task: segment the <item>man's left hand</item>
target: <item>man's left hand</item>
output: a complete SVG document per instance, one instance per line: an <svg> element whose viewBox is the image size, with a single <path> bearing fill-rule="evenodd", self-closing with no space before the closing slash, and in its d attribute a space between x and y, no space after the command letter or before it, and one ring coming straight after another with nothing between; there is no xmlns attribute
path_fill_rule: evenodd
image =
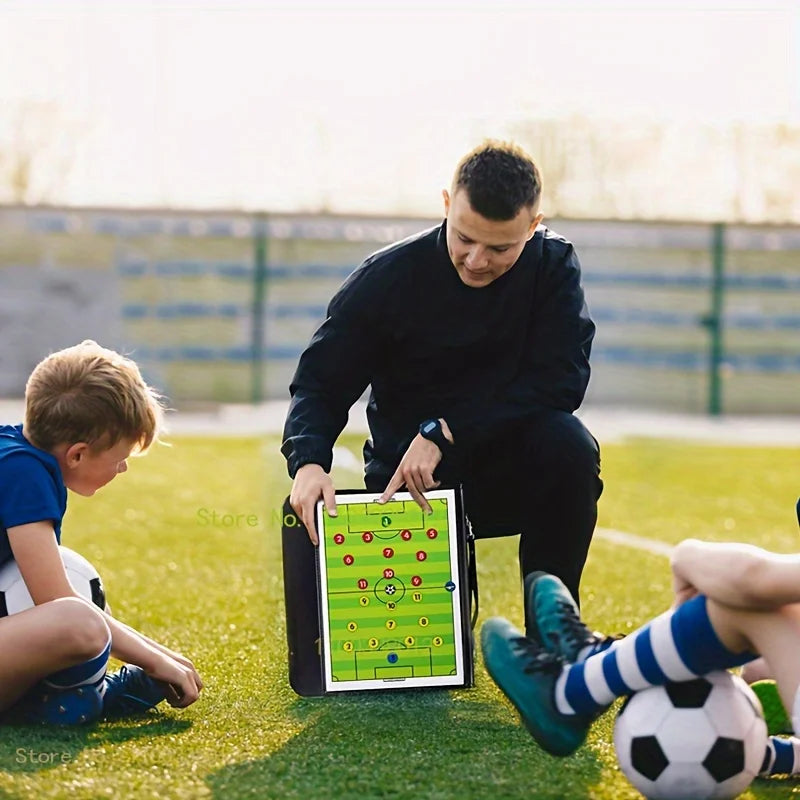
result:
<svg viewBox="0 0 800 800"><path fill-rule="evenodd" d="M404 485L418 505L427 513L432 513L431 507L423 493L436 488L441 484L434 477L434 472L442 458L442 453L435 443L417 434L410 444L399 465L377 503L385 503ZM443 432L448 440L452 441L452 435L445 421L441 419Z"/></svg>

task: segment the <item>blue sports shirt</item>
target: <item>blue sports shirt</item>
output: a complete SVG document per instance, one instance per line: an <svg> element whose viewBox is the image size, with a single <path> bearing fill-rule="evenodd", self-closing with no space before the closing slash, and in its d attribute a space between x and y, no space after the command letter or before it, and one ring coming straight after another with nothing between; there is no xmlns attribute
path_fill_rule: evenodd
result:
<svg viewBox="0 0 800 800"><path fill-rule="evenodd" d="M56 538L60 544L61 524L67 506L67 493L58 463L54 456L33 446L23 435L22 426L0 425L0 564L11 558L12 554L7 533L8 528L24 524L46 520L52 522Z"/></svg>

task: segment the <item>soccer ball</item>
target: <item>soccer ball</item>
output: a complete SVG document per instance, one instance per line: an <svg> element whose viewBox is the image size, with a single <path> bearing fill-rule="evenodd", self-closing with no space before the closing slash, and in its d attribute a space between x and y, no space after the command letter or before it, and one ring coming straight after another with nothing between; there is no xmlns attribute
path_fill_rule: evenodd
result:
<svg viewBox="0 0 800 800"><path fill-rule="evenodd" d="M91 563L74 550L58 545L68 578L73 587L80 595L96 604L101 609L106 609L105 593L100 576ZM0 569L0 618L31 608L34 604L15 561L9 560Z"/></svg>
<svg viewBox="0 0 800 800"><path fill-rule="evenodd" d="M726 671L716 671L698 679L651 688L634 694L626 700L617 717L614 730L614 743L621 768L632 784L650 800L705 800L709 798L733 798L743 792L758 773L765 756L767 740L766 724L757 697L742 679Z"/></svg>

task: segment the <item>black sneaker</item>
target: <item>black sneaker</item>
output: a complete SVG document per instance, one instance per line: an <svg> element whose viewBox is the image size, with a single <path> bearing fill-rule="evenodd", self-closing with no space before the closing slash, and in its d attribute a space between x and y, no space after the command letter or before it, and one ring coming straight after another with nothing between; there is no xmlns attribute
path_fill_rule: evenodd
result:
<svg viewBox="0 0 800 800"><path fill-rule="evenodd" d="M153 708L166 697L165 687L162 683L151 678L139 666L123 665L118 672L105 677L105 691L103 699L103 717L108 718L116 718L141 714Z"/></svg>
<svg viewBox="0 0 800 800"><path fill-rule="evenodd" d="M557 576L541 571L535 571L525 576L524 587L527 626L526 635L549 651L559 656L569 663L578 661L582 653L599 652L608 648L620 636L604 636L590 630L581 620L579 610L570 592Z"/></svg>
<svg viewBox="0 0 800 800"><path fill-rule="evenodd" d="M505 619L495 616L485 622L481 630L481 646L485 665L489 674L519 712L522 722L539 745L550 754L558 756L569 756L584 742L594 716L564 714L557 709L555 699L555 684L564 666L563 660L525 636Z"/></svg>

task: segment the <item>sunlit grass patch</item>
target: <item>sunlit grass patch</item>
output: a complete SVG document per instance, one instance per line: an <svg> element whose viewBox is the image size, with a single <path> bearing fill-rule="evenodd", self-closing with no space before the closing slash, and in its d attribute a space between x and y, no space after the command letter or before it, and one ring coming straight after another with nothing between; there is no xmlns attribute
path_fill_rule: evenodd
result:
<svg viewBox="0 0 800 800"><path fill-rule="evenodd" d="M612 714L598 721L586 746L570 759L557 760L539 751L478 661L475 688L449 692L372 693L317 699L298 698L288 686L280 546L280 508L290 486L276 438L175 438L173 448L157 448L145 458L132 460L130 471L90 500L71 496L63 542L87 556L101 570L115 615L193 658L208 685L199 702L183 711L168 709L143 719L67 730L23 727L0 727L0 797L19 798L279 798L520 798L624 800L637 797L618 770L611 742ZM743 538L788 552L796 547L796 454L786 449L734 448L639 440L603 448L605 489L599 525L674 543L687 534L719 539ZM592 548L582 587L584 615L591 624L609 632L628 632L671 602L667 558L597 540ZM481 620L498 613L523 623L515 538L478 542ZM746 798L785 798L795 785L792 781L758 781ZM335 475L341 489L359 485L358 474L338 468ZM358 454L361 442L348 438L343 444Z"/></svg>

